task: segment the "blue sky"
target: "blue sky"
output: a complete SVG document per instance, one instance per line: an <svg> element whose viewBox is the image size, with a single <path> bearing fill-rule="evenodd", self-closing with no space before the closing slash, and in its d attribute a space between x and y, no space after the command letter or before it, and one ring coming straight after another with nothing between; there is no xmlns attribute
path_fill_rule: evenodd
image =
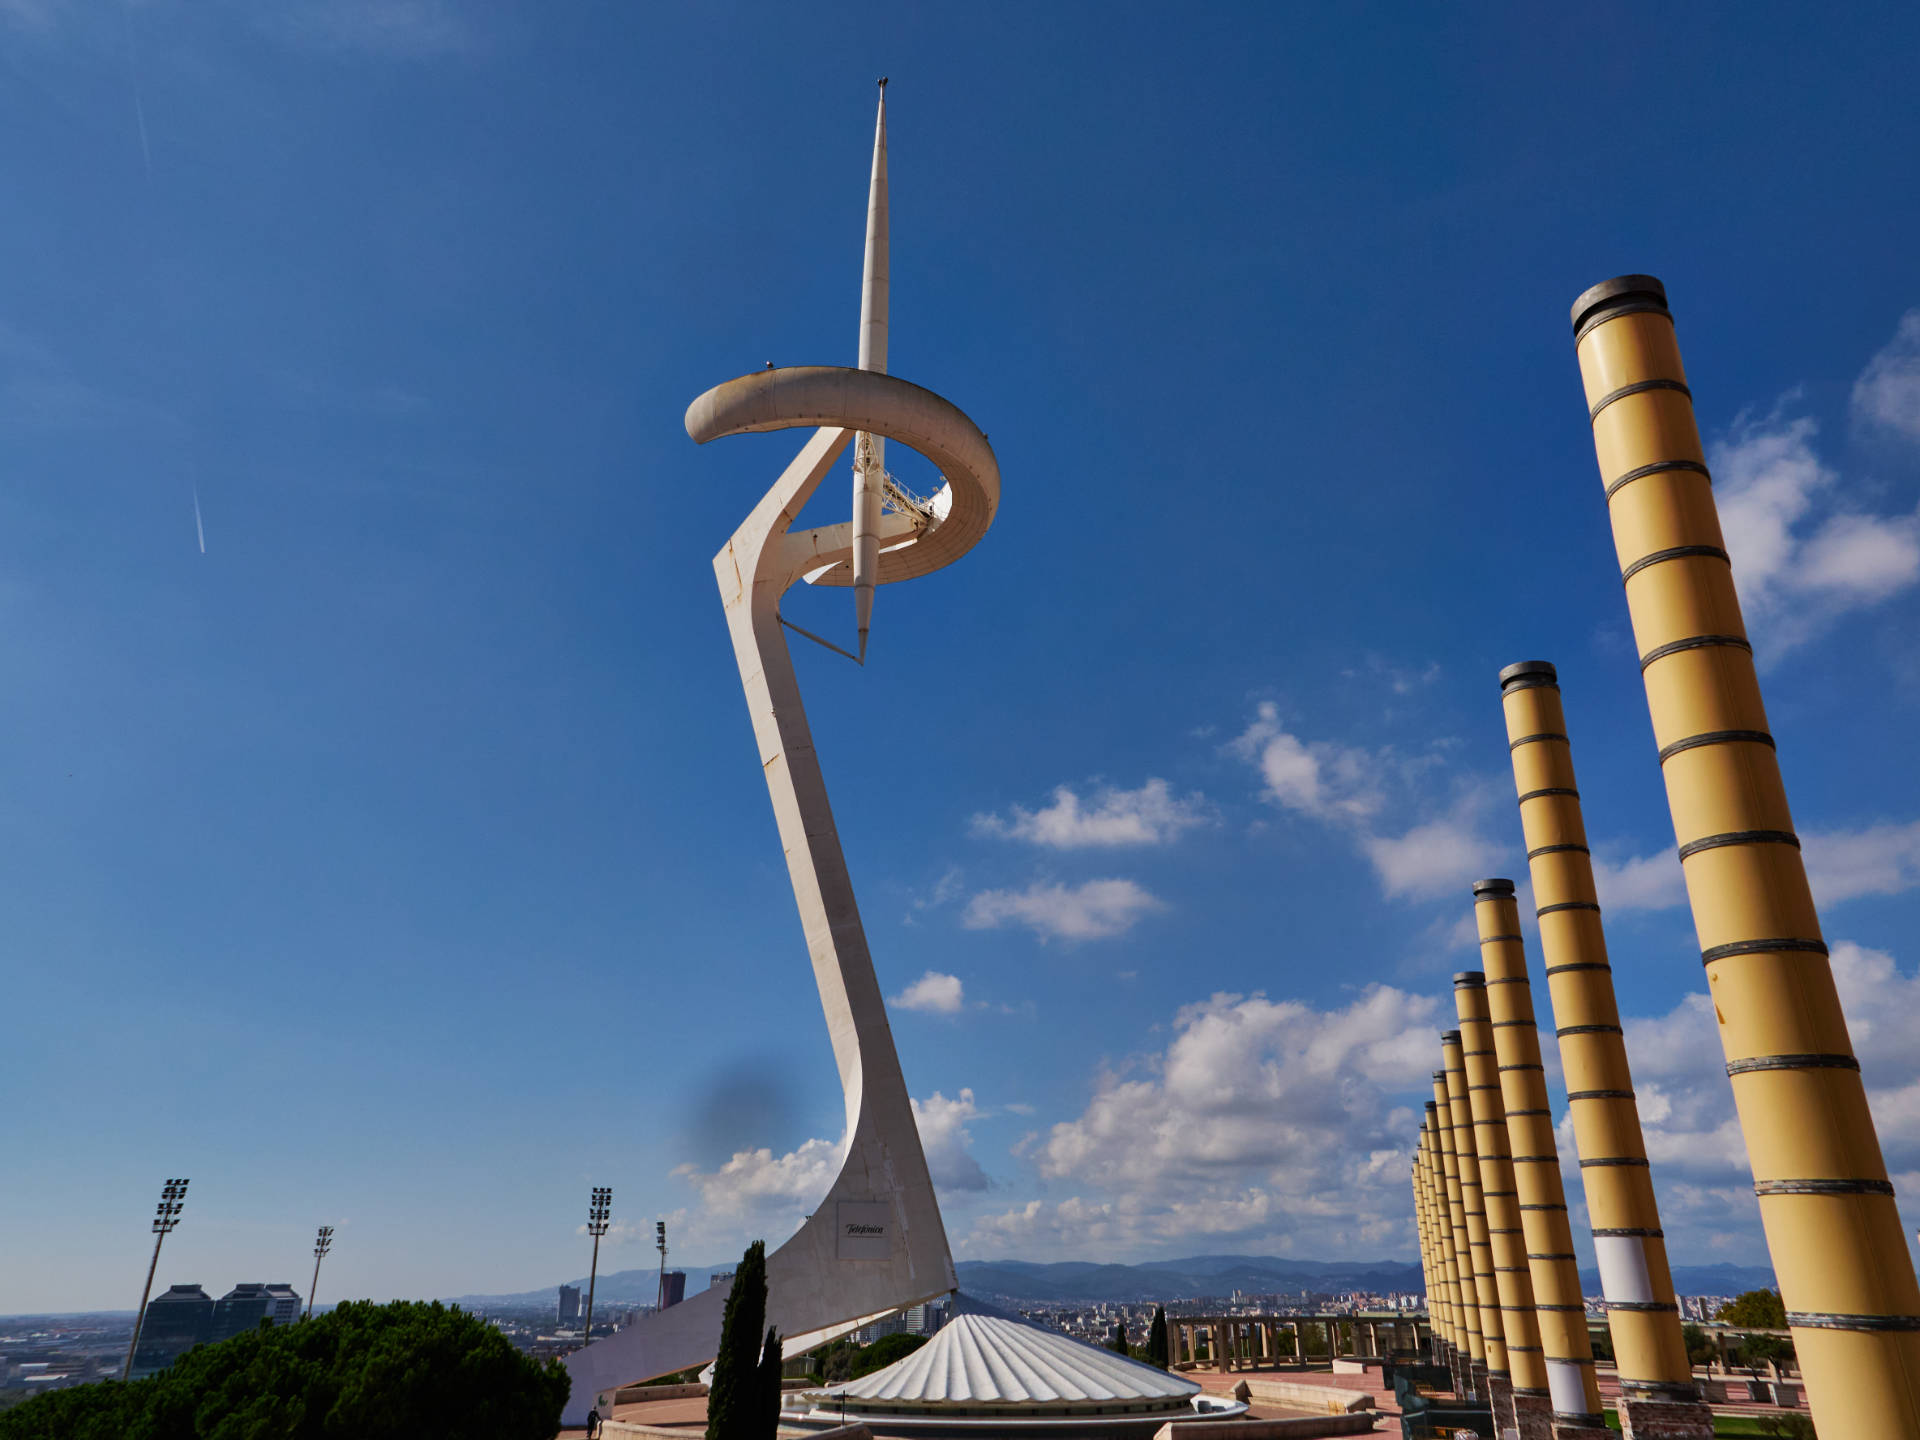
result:
<svg viewBox="0 0 1920 1440"><path fill-rule="evenodd" d="M0 869L8 1043L1 1048L0 1311L132 1305L160 1180L194 1180L158 1281L306 1280L313 1227L339 1227L320 1298L520 1290L582 1272L588 1186L615 1188L612 1269L650 1263L653 1218L671 1216L678 1259L704 1265L788 1232L825 1187L842 1106L708 562L794 448L791 435L692 447L680 419L695 393L764 364L852 363L874 77L892 76L893 370L949 396L990 432L1005 473L1000 519L964 564L880 594L867 670L804 646L800 675L957 1253L964 1257L1411 1256L1405 1149L1450 1004L1473 877L1524 872L1494 673L1521 657L1559 663L1674 1261L1764 1258L1683 896L1566 326L1572 296L1610 274L1649 270L1669 285L1789 786L1910 1230L1920 1215L1920 796L1910 742L1920 707L1920 310L1910 9L1219 7L821 7L0 1L0 663L7 680ZM792 597L799 624L851 634L841 592Z"/></svg>

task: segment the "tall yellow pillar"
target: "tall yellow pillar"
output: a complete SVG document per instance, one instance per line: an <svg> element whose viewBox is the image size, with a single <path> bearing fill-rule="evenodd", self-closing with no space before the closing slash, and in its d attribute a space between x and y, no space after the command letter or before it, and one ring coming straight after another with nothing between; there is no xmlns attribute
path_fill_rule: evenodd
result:
<svg viewBox="0 0 1920 1440"><path fill-rule="evenodd" d="M1527 661L1500 671L1503 707L1540 931L1540 941L1596 1254L1623 1393L1620 1413L1624 1435L1657 1433L1664 1440L1712 1440L1713 1418L1692 1381L1629 1067L1555 667L1545 661Z"/></svg>
<svg viewBox="0 0 1920 1440"><path fill-rule="evenodd" d="M1664 288L1650 276L1623 276L1590 288L1573 306L1575 343L1681 862L1768 1241L1815 1422L1825 1435L1868 1440L1920 1438L1920 1294L1808 887L1733 581Z"/></svg>
<svg viewBox="0 0 1920 1440"><path fill-rule="evenodd" d="M1447 1302L1444 1256L1439 1241L1430 1181L1432 1139L1429 1120L1423 1117L1413 1168L1416 1209L1421 1236L1424 1272L1426 1277L1430 1333L1437 1346L1446 1344L1451 1334ZM1444 1363L1444 1352L1437 1348L1434 1352L1435 1363Z"/></svg>
<svg viewBox="0 0 1920 1440"><path fill-rule="evenodd" d="M1456 1163L1459 1170L1478 1314L1485 1359L1474 1367L1475 1393L1493 1401L1496 1428L1508 1428L1514 1423L1503 1326L1493 1268L1463 1056L1461 1031L1453 1030L1442 1034L1442 1055Z"/></svg>
<svg viewBox="0 0 1920 1440"><path fill-rule="evenodd" d="M1434 1102L1438 1116L1438 1132L1453 1249L1457 1303L1456 1317L1465 1338L1460 1354L1463 1365L1456 1388L1461 1394L1473 1394L1473 1366L1484 1368L1486 1357L1472 1269L1470 1242L1452 1127L1445 1070L1433 1073Z"/></svg>
<svg viewBox="0 0 1920 1440"><path fill-rule="evenodd" d="M1461 1029L1463 1061L1485 1209L1495 1285L1510 1376L1510 1396L1520 1440L1549 1440L1551 1404L1508 1131L1484 972L1472 971L1455 975L1453 983Z"/></svg>
<svg viewBox="0 0 1920 1440"><path fill-rule="evenodd" d="M1443 1293L1448 1325L1446 1362L1451 1369L1457 1360L1461 1368L1470 1364L1470 1350L1461 1305L1458 1258L1455 1249L1441 1147L1440 1120L1436 1104L1430 1100L1426 1104L1426 1121L1429 1137L1429 1175L1430 1197L1435 1207L1436 1228L1441 1260Z"/></svg>
<svg viewBox="0 0 1920 1440"><path fill-rule="evenodd" d="M1474 884L1475 913L1499 1079L1551 1405L1554 1440L1611 1440L1603 1415L1558 1159L1512 880L1490 878Z"/></svg>

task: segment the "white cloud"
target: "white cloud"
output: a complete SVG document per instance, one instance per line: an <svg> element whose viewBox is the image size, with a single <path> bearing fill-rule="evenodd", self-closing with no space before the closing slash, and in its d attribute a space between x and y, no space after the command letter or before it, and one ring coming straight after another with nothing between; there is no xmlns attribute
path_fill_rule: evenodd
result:
<svg viewBox="0 0 1920 1440"><path fill-rule="evenodd" d="M690 1185L699 1195L697 1230L681 1242L703 1245L732 1244L763 1238L777 1244L798 1229L805 1216L827 1192L840 1167L845 1143L813 1138L785 1155L775 1156L768 1147L738 1152L716 1170L707 1173L690 1164L677 1167L672 1174Z"/></svg>
<svg viewBox="0 0 1920 1440"><path fill-rule="evenodd" d="M976 1192L988 1189L991 1181L971 1152L971 1135L967 1127L968 1122L981 1116L971 1088L962 1088L952 1100L935 1091L926 1101L911 1101L932 1181L942 1192Z"/></svg>
<svg viewBox="0 0 1920 1440"><path fill-rule="evenodd" d="M264 7L253 16L262 29L286 42L323 50L364 53L394 59L416 59L463 52L473 47L475 36L467 18L452 0L296 0L289 2L273 8Z"/></svg>
<svg viewBox="0 0 1920 1440"><path fill-rule="evenodd" d="M1900 893L1920 883L1920 821L1907 824L1881 824L1857 831L1810 832L1802 835L1803 856L1816 900L1823 906L1864 895Z"/></svg>
<svg viewBox="0 0 1920 1440"><path fill-rule="evenodd" d="M815 1138L780 1156L767 1147L739 1152L715 1170L705 1171L687 1163L671 1172L695 1191L699 1201L674 1222L683 1246L735 1254L746 1242L763 1237L773 1247L795 1232L829 1190L845 1159L845 1137L838 1142ZM983 1116L969 1087L950 1099L937 1091L925 1100L910 1100L934 1183L948 1192L978 1192L988 1189L990 1181L972 1155L969 1122Z"/></svg>
<svg viewBox="0 0 1920 1440"><path fill-rule="evenodd" d="M1597 896L1604 909L1611 911L1657 910L1675 907L1686 902L1684 877L1676 848L1670 847L1656 854L1613 863L1598 855L1593 857L1593 871Z"/></svg>
<svg viewBox="0 0 1920 1440"><path fill-rule="evenodd" d="M1857 830L1802 832L1803 856L1815 899L1823 908L1865 895L1895 895L1920 885L1920 821L1904 824L1884 823ZM1670 847L1655 854L1614 862L1597 853L1592 861L1599 902L1609 911L1670 909L1687 903L1683 873L1674 848Z"/></svg>
<svg viewBox="0 0 1920 1440"><path fill-rule="evenodd" d="M1730 1235L1750 1237L1757 1249L1757 1213L1751 1197L1751 1172L1733 1101L1711 998L1704 991L1686 996L1664 1016L1626 1018L1624 1027L1648 1154L1653 1163L1672 1249L1706 1252ZM1902 973L1891 955L1845 940L1833 943L1831 963L1883 1150L1894 1173L1920 1166L1920 1053L1912 1043L1920 1028L1920 975ZM1901 1189L1909 1229L1920 1210L1920 1190ZM1573 1162L1569 1122L1562 1118L1562 1160Z"/></svg>
<svg viewBox="0 0 1920 1440"><path fill-rule="evenodd" d="M59 0L0 0L0 18L23 29L35 32L43 32L51 28Z"/></svg>
<svg viewBox="0 0 1920 1440"><path fill-rule="evenodd" d="M963 984L957 976L930 970L888 1002L898 1008L943 1014L957 1014L964 1006Z"/></svg>
<svg viewBox="0 0 1920 1440"><path fill-rule="evenodd" d="M1872 359L1854 385L1851 399L1855 416L1865 421L1895 431L1920 442L1920 309L1909 310L1900 321L1894 337Z"/></svg>
<svg viewBox="0 0 1920 1440"><path fill-rule="evenodd" d="M1070 887L1060 883L1036 882L1023 891L987 890L973 896L964 914L962 923L969 929L994 929L1010 923L1026 926L1043 940L1060 939L1075 941L1114 936L1126 932L1143 916L1165 908L1165 904L1130 879L1095 879Z"/></svg>
<svg viewBox="0 0 1920 1440"><path fill-rule="evenodd" d="M1778 409L1761 421L1742 416L1711 452L1722 529L1747 616L1766 621L1753 634L1762 659L1775 657L1819 633L1845 612L1879 603L1920 580L1920 518L1913 514L1878 516L1833 507L1840 479L1814 452L1817 423L1809 417L1786 418Z"/></svg>
<svg viewBox="0 0 1920 1440"><path fill-rule="evenodd" d="M1409 1244L1405 1170L1418 1116L1400 1094L1423 1089L1438 1049L1438 1001L1385 986L1372 986L1343 1008L1323 1011L1302 1002L1221 994L1177 1012L1172 1043L1127 1071L1103 1074L1082 1116L1054 1126L1029 1148L1040 1177L1053 1189L1073 1188L1065 1199L1033 1202L977 1221L961 1246L970 1255L1034 1253L1045 1245L1065 1254L1120 1253L1205 1235L1275 1253L1375 1253Z"/></svg>
<svg viewBox="0 0 1920 1440"><path fill-rule="evenodd" d="M1288 732L1279 724L1277 705L1265 701L1257 708L1257 718L1227 747L1229 751L1257 767L1265 783L1263 797L1277 805L1324 819L1365 820L1379 809L1384 800L1379 790L1379 758L1364 750L1325 742L1307 743Z"/></svg>
<svg viewBox="0 0 1920 1440"><path fill-rule="evenodd" d="M1396 837L1367 837L1362 843L1388 897L1436 898L1463 895L1473 880L1486 876L1498 863L1504 850L1478 834L1467 821L1446 819L1421 824Z"/></svg>
<svg viewBox="0 0 1920 1440"><path fill-rule="evenodd" d="M1105 787L1096 792L1091 804L1084 805L1074 790L1062 784L1053 791L1051 803L1036 811L1013 805L1010 820L995 814L976 814L971 821L975 833L1018 840L1058 849L1146 846L1169 843L1185 831L1208 822L1209 814L1204 797L1196 794L1183 798L1174 795L1167 781L1151 777L1135 791Z"/></svg>

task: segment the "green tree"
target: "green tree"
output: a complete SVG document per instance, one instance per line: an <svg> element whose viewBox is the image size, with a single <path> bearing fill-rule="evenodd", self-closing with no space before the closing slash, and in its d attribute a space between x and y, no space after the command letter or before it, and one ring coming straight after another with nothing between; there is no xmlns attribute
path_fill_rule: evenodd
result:
<svg viewBox="0 0 1920 1440"><path fill-rule="evenodd" d="M1685 1323L1682 1327L1682 1337L1690 1365L1703 1365L1712 1363L1717 1357L1718 1351L1712 1340L1699 1325Z"/></svg>
<svg viewBox="0 0 1920 1440"><path fill-rule="evenodd" d="M1740 1348L1743 1362L1752 1365L1761 1365L1770 1361L1777 1364L1792 1363L1796 1357L1791 1337L1761 1334L1741 1337Z"/></svg>
<svg viewBox="0 0 1920 1440"><path fill-rule="evenodd" d="M1164 1307L1157 1305L1150 1325L1146 1347L1146 1361L1163 1370L1168 1369L1170 1358L1168 1330Z"/></svg>
<svg viewBox="0 0 1920 1440"><path fill-rule="evenodd" d="M1716 1318L1729 1325L1766 1329L1786 1329L1786 1317L1783 1300L1775 1290L1761 1289L1744 1293L1721 1307Z"/></svg>
<svg viewBox="0 0 1920 1440"><path fill-rule="evenodd" d="M744 1253L724 1307L722 1329L709 1395L706 1440L761 1440L772 1432L765 1431L764 1407L760 1402L760 1363L767 1294L764 1241L754 1241Z"/></svg>
<svg viewBox="0 0 1920 1440"><path fill-rule="evenodd" d="M458 1435L463 1440L552 1440L570 1390L570 1379L557 1360L541 1364L520 1353L497 1329L455 1307L411 1302L350 1302L295 1326L271 1326L192 1350L158 1375L130 1384L110 1382L55 1392L0 1415L0 1440L350 1440L412 1440L431 1435Z"/></svg>
<svg viewBox="0 0 1920 1440"><path fill-rule="evenodd" d="M912 1353L927 1343L927 1337L903 1333L880 1337L871 1345L857 1351L850 1364L848 1378L857 1378L886 1367Z"/></svg>
<svg viewBox="0 0 1920 1440"><path fill-rule="evenodd" d="M844 1337L829 1342L812 1353L813 1371L825 1384L836 1384L854 1378L852 1367L863 1348Z"/></svg>
<svg viewBox="0 0 1920 1440"><path fill-rule="evenodd" d="M772 1440L777 1434L782 1393L782 1343L776 1330L770 1326L766 1333L757 1372L761 1435L767 1440Z"/></svg>

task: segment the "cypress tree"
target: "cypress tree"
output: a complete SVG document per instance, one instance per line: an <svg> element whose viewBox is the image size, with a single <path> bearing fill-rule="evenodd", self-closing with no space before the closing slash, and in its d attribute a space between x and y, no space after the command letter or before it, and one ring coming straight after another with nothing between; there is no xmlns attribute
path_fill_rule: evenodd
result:
<svg viewBox="0 0 1920 1440"><path fill-rule="evenodd" d="M767 1331L758 1367L758 1415L757 1440L776 1440L782 1391L782 1343L776 1330L770 1326Z"/></svg>
<svg viewBox="0 0 1920 1440"><path fill-rule="evenodd" d="M1170 1357L1167 1322L1163 1306L1156 1306L1149 1331L1146 1348L1146 1358L1149 1363L1163 1370L1168 1369Z"/></svg>
<svg viewBox="0 0 1920 1440"><path fill-rule="evenodd" d="M708 1398L707 1440L762 1440L763 1406L759 1403L761 1338L765 1318L767 1294L764 1241L754 1241L744 1252L724 1307L721 1338Z"/></svg>

